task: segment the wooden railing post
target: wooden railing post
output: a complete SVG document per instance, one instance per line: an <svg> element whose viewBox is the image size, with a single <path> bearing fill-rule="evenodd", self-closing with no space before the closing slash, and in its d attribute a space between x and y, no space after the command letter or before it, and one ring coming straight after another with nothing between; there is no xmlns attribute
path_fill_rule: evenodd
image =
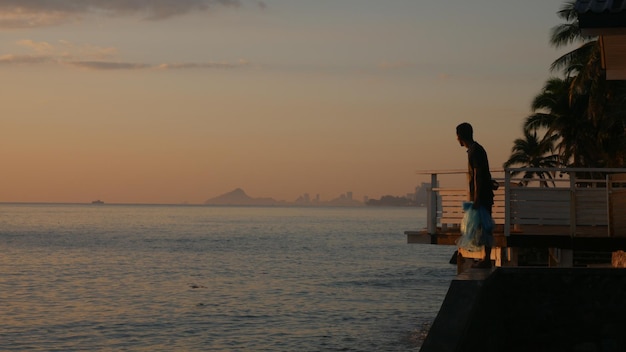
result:
<svg viewBox="0 0 626 352"><path fill-rule="evenodd" d="M511 198L510 194L511 190L510 188L511 178L511 174L510 170L506 169L504 173L504 184L505 188L504 197L505 217L504 226L504 236L510 236L511 224L511 203L510 205Z"/></svg>
<svg viewBox="0 0 626 352"><path fill-rule="evenodd" d="M576 233L577 224L576 215L576 172L571 172L570 175L570 236L574 237Z"/></svg>
<svg viewBox="0 0 626 352"><path fill-rule="evenodd" d="M610 174L606 173L606 201L607 223L607 237L611 237L612 233L611 214L612 214L611 205L612 182Z"/></svg>
<svg viewBox="0 0 626 352"><path fill-rule="evenodd" d="M428 233L432 235L436 234L437 228L437 196L434 190L437 186L437 174L433 173L431 176L431 182L430 187L428 191L428 195L427 204L428 202L427 211L427 229Z"/></svg>

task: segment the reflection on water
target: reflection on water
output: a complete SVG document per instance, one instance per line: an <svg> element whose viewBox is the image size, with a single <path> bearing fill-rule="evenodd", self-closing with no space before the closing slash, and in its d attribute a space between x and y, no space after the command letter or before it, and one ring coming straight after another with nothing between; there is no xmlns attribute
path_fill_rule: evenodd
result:
<svg viewBox="0 0 626 352"><path fill-rule="evenodd" d="M0 223L0 305L3 318L0 322L0 350L38 351L61 350L189 350L216 351L247 350L299 350L410 351L419 349L420 335L435 316L456 269L447 263L453 249L440 246L407 245L403 230L422 227L423 210L414 208L375 209L371 208L264 208L152 206L1 205L2 217Z"/></svg>

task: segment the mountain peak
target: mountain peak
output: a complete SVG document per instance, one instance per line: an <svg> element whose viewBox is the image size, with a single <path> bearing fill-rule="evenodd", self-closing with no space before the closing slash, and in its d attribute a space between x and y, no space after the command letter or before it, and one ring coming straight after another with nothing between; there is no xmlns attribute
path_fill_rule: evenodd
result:
<svg viewBox="0 0 626 352"><path fill-rule="evenodd" d="M234 190L214 198L208 199L204 204L213 205L276 205L278 202L271 198L253 198L247 195L245 191L239 187Z"/></svg>
<svg viewBox="0 0 626 352"><path fill-rule="evenodd" d="M232 191L222 195L223 196L230 196L243 197L250 198L243 189L239 188L237 188Z"/></svg>

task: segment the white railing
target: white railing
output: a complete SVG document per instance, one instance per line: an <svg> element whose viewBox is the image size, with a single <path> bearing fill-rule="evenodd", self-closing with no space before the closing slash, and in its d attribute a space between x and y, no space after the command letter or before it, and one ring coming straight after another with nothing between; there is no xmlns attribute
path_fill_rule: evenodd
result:
<svg viewBox="0 0 626 352"><path fill-rule="evenodd" d="M503 232L507 237L516 230L533 225L547 227L558 226L570 236L589 234L609 236L626 236L626 168L513 168L504 170L492 170L492 174L500 183L501 187L495 193L493 216L496 223L503 225ZM469 198L467 188L440 187L439 176L446 175L465 177L466 170L450 170L448 171L424 171L419 174L431 174L431 179L427 215L427 231L431 234L436 233L438 226L444 231L449 227L459 226L463 216L461 203ZM530 180L522 178L526 172L548 172L554 177L548 181L548 188L536 178ZM464 186L465 181L456 182Z"/></svg>
<svg viewBox="0 0 626 352"><path fill-rule="evenodd" d="M427 211L427 232L430 234L436 234L438 226L445 231L449 227L458 227L463 217L462 205L463 201L469 200L466 177L467 170L435 170L433 171L421 171L417 174L426 175L430 175L431 180L428 192ZM496 224L504 224L504 187L502 186L495 192L493 215ZM504 178L502 175L503 170L491 170L492 176L503 186ZM445 178L449 181L455 182L455 187L441 187L441 178Z"/></svg>
<svg viewBox="0 0 626 352"><path fill-rule="evenodd" d="M525 168L523 169L508 169L505 173L505 189L506 219L504 232L507 237L511 234L511 227L517 225L551 225L567 227L569 236L585 234L612 236L626 236L626 227L623 223L626 207L624 200L625 193L626 169L620 168ZM516 172L522 174L526 172L548 172L552 174L553 178L549 185L555 187L542 187L538 180L524 185L524 178L511 176Z"/></svg>

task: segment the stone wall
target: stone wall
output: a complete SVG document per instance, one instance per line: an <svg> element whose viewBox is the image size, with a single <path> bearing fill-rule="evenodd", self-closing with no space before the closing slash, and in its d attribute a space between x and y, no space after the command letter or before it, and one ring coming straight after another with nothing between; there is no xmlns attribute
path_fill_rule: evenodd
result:
<svg viewBox="0 0 626 352"><path fill-rule="evenodd" d="M479 294L471 294L476 297L469 311L466 326L454 328L458 343L454 346L447 346L439 351L586 351L593 352L626 351L626 270L598 268L498 268L483 283ZM445 316L438 316L432 328L444 329L449 325L445 320L456 319L452 313ZM421 350L425 352L435 351L429 347L434 345L428 342L432 329ZM462 291L454 293L451 289L447 295L462 295ZM444 305L449 301L447 296Z"/></svg>

